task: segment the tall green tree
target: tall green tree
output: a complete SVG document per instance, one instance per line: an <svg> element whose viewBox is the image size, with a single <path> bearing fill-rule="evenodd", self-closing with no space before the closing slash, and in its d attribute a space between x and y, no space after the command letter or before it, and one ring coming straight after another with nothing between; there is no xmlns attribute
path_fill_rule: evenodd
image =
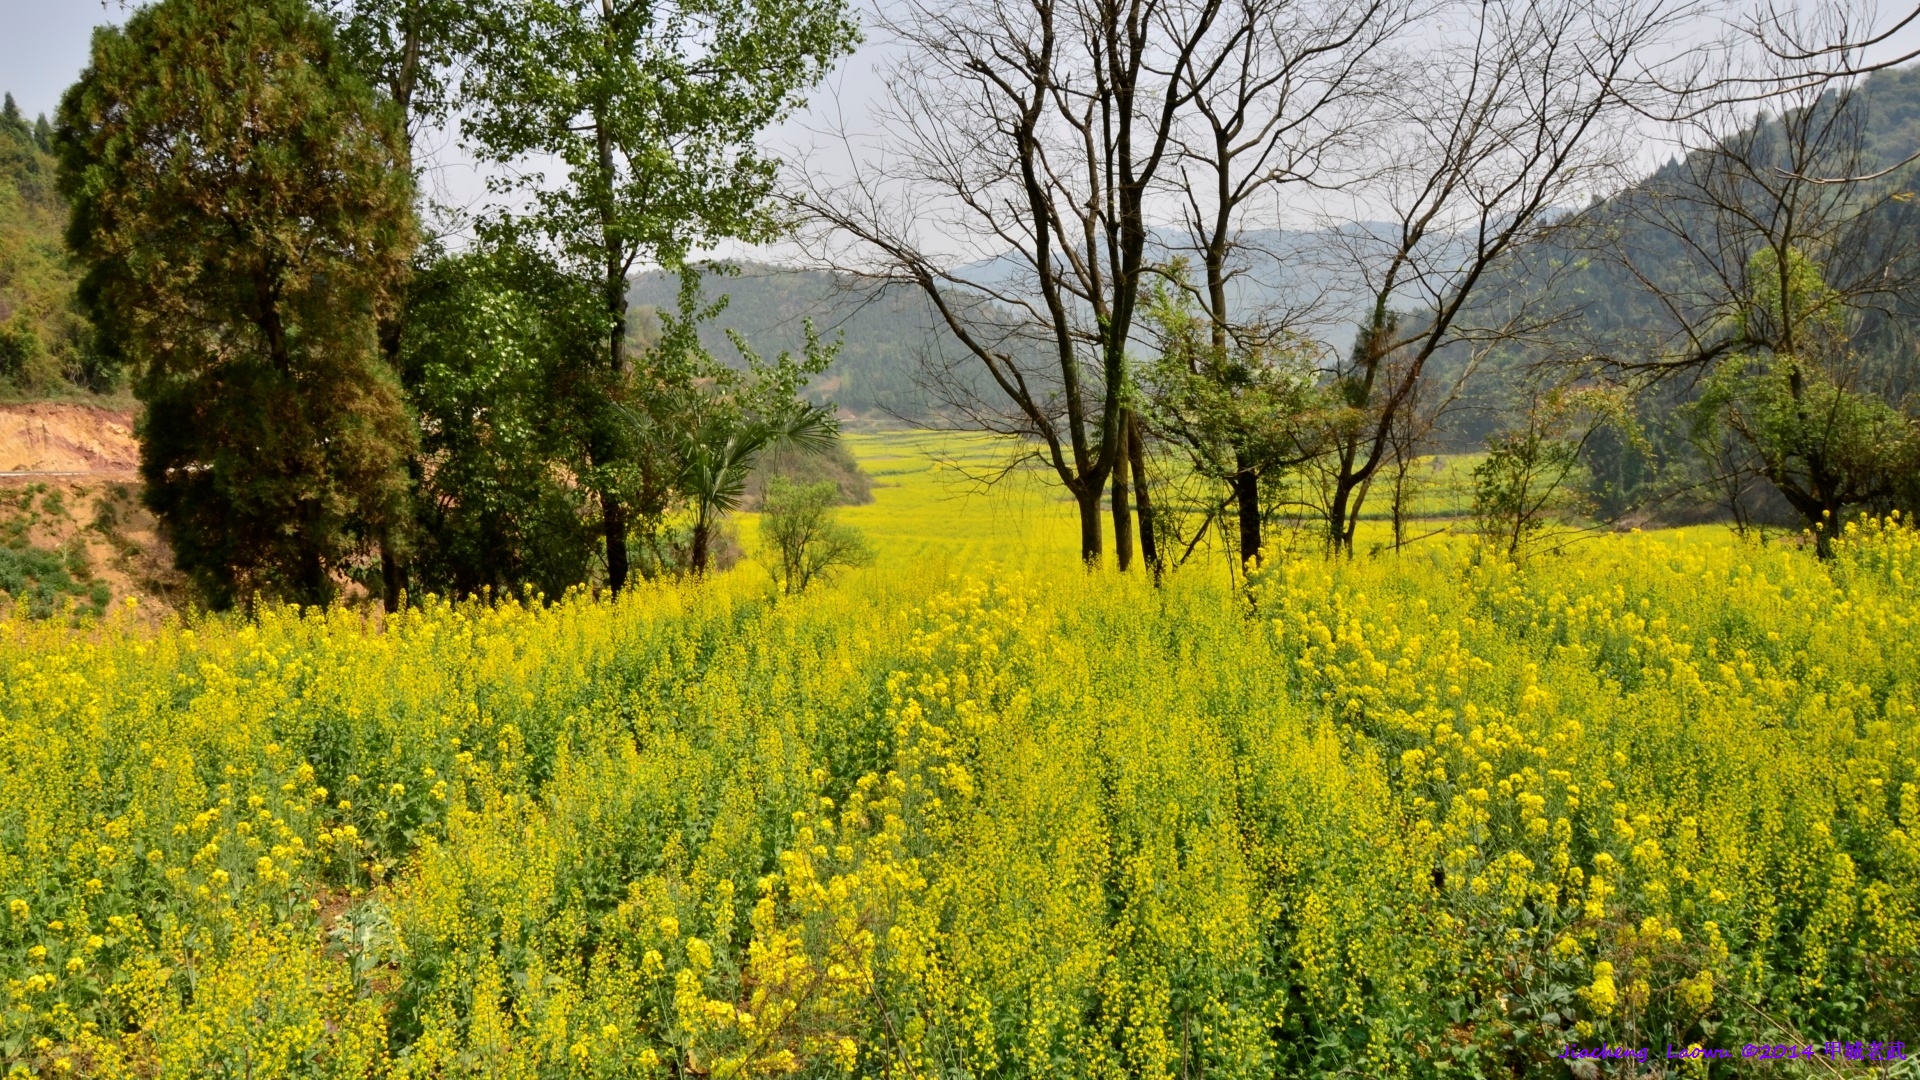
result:
<svg viewBox="0 0 1920 1080"><path fill-rule="evenodd" d="M466 137L482 158L523 168L531 161L556 161L564 173L552 182L537 169L520 174L528 196L515 220L531 234L541 237L572 272L597 282L608 319L597 359L616 393L590 417L588 482L598 494L606 553L606 581L616 591L626 583L635 443L621 419L619 396L641 394L652 380L630 370L627 279L638 261L678 266L690 252L723 238L768 239L779 224L768 205L775 164L754 147L758 134L799 104L802 93L857 41L857 30L841 0L491 0L476 7L478 32L468 84Z"/></svg>
<svg viewBox="0 0 1920 1080"><path fill-rule="evenodd" d="M146 497L174 546L177 561L218 608L260 592L305 603L328 602L339 577L370 560L377 537L401 514L412 431L398 384L379 347L377 327L391 311L415 244L411 177L405 164L399 115L359 77L337 43L332 22L305 0L163 0L94 35L91 63L62 102L59 118L60 183L72 206L69 243L88 269L81 292L110 350L132 363L136 392L147 406L140 428Z"/></svg>
<svg viewBox="0 0 1920 1080"><path fill-rule="evenodd" d="M571 479L585 468L573 397L595 390L580 385L576 360L599 340L603 322L598 291L561 272L539 253L510 243L492 242L429 262L409 284L406 332L400 354L402 378L419 425L419 466L414 489L410 577L416 587L453 596L509 592L528 585L551 597L589 579L596 552L590 495Z"/></svg>
<svg viewBox="0 0 1920 1080"><path fill-rule="evenodd" d="M459 100L460 66L471 47L474 24L470 5L463 0L317 0L335 22L341 46L358 73L398 111L403 161L416 178L421 174L413 149L420 130L445 123ZM388 611L395 610L407 586L406 570L416 536L396 526L379 536L382 584ZM390 364L398 367L410 307L401 296L378 326L381 346ZM423 463L415 459L409 469L417 481L427 476ZM428 498L428 493L413 491L412 496Z"/></svg>

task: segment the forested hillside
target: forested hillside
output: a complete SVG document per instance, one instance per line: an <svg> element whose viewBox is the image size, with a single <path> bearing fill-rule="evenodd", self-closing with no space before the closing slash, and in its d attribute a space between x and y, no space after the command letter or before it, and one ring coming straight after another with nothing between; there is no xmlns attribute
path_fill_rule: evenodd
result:
<svg viewBox="0 0 1920 1080"><path fill-rule="evenodd" d="M75 309L74 297L78 276L69 260L63 238L67 208L55 189L55 169L51 149L52 130L45 117L29 123L8 93L0 120L0 395L16 397L56 396L87 389L106 390L111 375L91 357L88 326Z"/></svg>
<svg viewBox="0 0 1920 1080"><path fill-rule="evenodd" d="M1920 215L1912 157L1920 146L1920 67L1878 71L1850 91L1830 89L1796 108L1769 112L1682 157L1674 157L1639 183L1585 209L1509 266L1475 303L1483 310L1534 305L1542 329L1487 350L1435 432L1441 444L1469 450L1500 440L1554 379L1601 378L1632 389L1631 408L1584 443L1580 463L1592 504L1604 514L1674 522L1731 516L1735 522L1802 528L1822 511L1791 505L1804 488L1877 490L1884 501L1911 471L1913 406L1920 387L1920 304ZM1468 349L1446 354L1440 383L1451 384L1469 361ZM1805 402L1794 380L1803 368L1815 382Z"/></svg>
<svg viewBox="0 0 1920 1080"><path fill-rule="evenodd" d="M1710 314L1710 287L1698 280L1717 271L1715 246L1756 238L1731 235L1722 208L1707 206L1695 188L1711 150L1671 159L1639 183L1585 209L1549 249L1531 253L1482 302L1490 307L1523 296L1540 300L1572 317L1555 324L1553 348L1518 349L1490 368L1475 392L1497 402L1499 387L1517 365L1549 354L1599 353L1624 362L1648 362L1686 348L1676 340ZM1913 245L1887 242L1920 230L1920 205L1913 202L1914 168L1900 166L1920 150L1920 65L1878 72L1862 82L1851 107L1861 125L1850 160L1863 174L1892 170L1848 191L1845 198L1866 208L1833 237L1836 266L1825 268L1830 276L1910 277L1915 271ZM1920 310L1910 293L1890 288L1874 302L1858 334L1873 357L1883 391L1897 400L1914 390L1920 371L1912 346L1913 331L1920 327ZM1792 171L1795 148L1776 118L1761 117L1749 131L1739 133L1781 173ZM1746 213L1760 220L1787 210L1768 203L1768 192L1748 183ZM1823 134L1831 144L1856 139ZM1822 106L1832 108L1837 95L1829 93Z"/></svg>
<svg viewBox="0 0 1920 1080"><path fill-rule="evenodd" d="M721 360L734 363L738 357L730 332L763 357L802 349L805 319L826 339L842 341L836 361L807 393L871 422L926 421L952 413L953 394L995 396L988 379L937 316L917 287L897 284L879 285L851 275L750 263L739 266L737 275L707 274L701 283L704 302L726 299L725 308L701 327L701 344ZM1311 333L1339 351L1350 347L1359 313L1354 306L1355 274L1337 258L1338 233L1300 230L1269 230L1242 240L1250 264L1229 285L1234 301L1249 311L1287 308ZM678 276L655 271L637 275L630 297L637 310L676 310ZM1170 233L1156 233L1156 259L1192 258ZM992 261L963 269L971 277L990 279L1012 271Z"/></svg>
<svg viewBox="0 0 1920 1080"><path fill-rule="evenodd" d="M735 276L705 275L702 291L707 304L726 296L726 308L701 328L701 344L722 362L735 363L740 355L727 333L736 332L751 349L769 359L784 351L799 353L805 345L805 320L810 320L824 340L841 342L834 364L809 387L809 398L829 402L862 418L881 422L926 419L933 403L921 384L922 363L927 360L958 359L958 344L937 325L924 296L901 288L875 288L850 277L748 264ZM679 277L654 271L637 275L630 296L644 323L649 311L676 311Z"/></svg>

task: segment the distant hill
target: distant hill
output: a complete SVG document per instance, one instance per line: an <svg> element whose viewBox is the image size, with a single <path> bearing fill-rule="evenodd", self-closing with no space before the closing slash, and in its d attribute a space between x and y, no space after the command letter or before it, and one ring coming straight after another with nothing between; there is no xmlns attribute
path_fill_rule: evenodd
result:
<svg viewBox="0 0 1920 1080"><path fill-rule="evenodd" d="M878 289L847 276L746 264L736 276L707 275L702 282L705 301L729 298L722 314L702 328L702 345L723 361L732 362L740 356L726 333L734 330L754 351L769 359L783 351L800 352L805 342L805 320L811 320L823 340L842 342L835 364L807 390L816 401L827 401L863 420L884 423L926 419L934 404L918 382L924 359L958 358L960 345L939 325L921 293L897 287ZM679 277L652 271L636 277L629 296L642 323L656 310L672 311L677 307Z"/></svg>
<svg viewBox="0 0 1920 1080"><path fill-rule="evenodd" d="M1675 158L1637 184L1581 212L1586 229L1573 232L1572 239L1586 241L1587 251L1571 246L1536 260L1536 267L1559 258L1573 266L1557 280L1557 290L1577 307L1584 330L1596 341L1628 348L1672 318L1615 258L1598 257L1600 245L1630 256L1638 268L1649 273L1671 297L1687 295L1685 276L1699 268L1673 232L1648 225L1634 210L1639 205L1661 204L1661 212L1705 248L1713 247L1714 221L1681 201L1666 196L1686 184L1689 162ZM1855 105L1865 116L1861 134L1869 171L1893 166L1920 150L1920 66L1877 72L1858 90ZM1907 233L1920 224L1914 201L1888 203L1858 231L1866 238ZM1866 185L1865 192L1874 197L1913 186L1916 170L1907 166ZM1835 278L1861 273L1860 266L1828 267ZM1753 131L1764 134L1779 123L1763 117ZM1872 259L1873 244L1857 245L1857 254ZM1837 98L1830 93L1821 106L1829 109ZM1793 165L1782 156L1778 168L1788 170ZM1877 276L1884 270L1876 261L1870 272Z"/></svg>

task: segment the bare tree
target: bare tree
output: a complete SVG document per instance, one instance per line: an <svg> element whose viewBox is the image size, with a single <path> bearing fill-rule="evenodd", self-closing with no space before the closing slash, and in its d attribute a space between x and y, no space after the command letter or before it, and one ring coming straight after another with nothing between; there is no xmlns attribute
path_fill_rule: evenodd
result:
<svg viewBox="0 0 1920 1080"><path fill-rule="evenodd" d="M1417 385L1397 413L1388 435L1387 483L1393 550L1397 552L1409 543L1407 528L1413 513L1413 501L1427 484L1416 469L1422 461L1421 453L1438 420L1434 412L1424 406L1422 388Z"/></svg>
<svg viewBox="0 0 1920 1080"><path fill-rule="evenodd" d="M1101 495L1124 461L1132 425L1124 402L1127 349L1149 260L1148 204L1175 152L1181 113L1191 102L1194 66L1228 0L909 0L891 13L884 28L907 46L907 57L888 74L892 143L847 182L813 182L803 204L829 230L823 244L846 243L830 259L923 290L966 354L984 367L998 396L979 393L970 379L944 380L947 405L983 429L1038 440L1039 452L1079 505L1082 560L1095 563L1102 555Z"/></svg>
<svg viewBox="0 0 1920 1080"><path fill-rule="evenodd" d="M1679 107L1671 116L1691 116L1730 103L1765 103L1785 93L1824 88L1831 84L1904 65L1920 57L1908 35L1920 22L1920 6L1896 5L1890 17L1884 17L1875 0L1831 0L1815 5L1783 4L1776 0L1756 0L1753 6L1727 20L1722 40L1694 51L1694 62L1677 70L1662 85L1675 93L1668 101Z"/></svg>
<svg viewBox="0 0 1920 1080"><path fill-rule="evenodd" d="M1628 92L1650 84L1640 60L1694 0L1500 0L1418 6L1391 0L1344 5L1303 0L907 0L884 27L907 47L891 74L887 140L841 181L813 175L800 202L822 228L814 237L822 260L921 288L967 355L991 376L991 394L969 379L946 379L947 404L978 427L1030 439L1080 506L1083 559L1101 555L1100 497L1112 479L1116 529L1130 533L1123 431L1131 430L1126 368L1147 275L1172 273L1180 248L1198 256L1200 279L1191 289L1221 350L1267 332L1297 333L1295 318L1234 310L1233 279L1251 267L1248 222L1295 190L1341 189L1363 210L1390 209L1390 228L1344 226L1337 233L1365 283L1360 348L1328 374L1342 397L1341 424L1320 426L1311 453L1334 447L1326 514L1331 543L1348 550L1364 491L1390 450L1398 414L1440 350L1513 330L1518 315L1502 326L1464 317L1469 299L1499 263L1551 225L1557 211L1589 189L1618 146L1619 120L1633 116ZM1241 518L1258 551L1258 482L1248 482ZM1178 216L1180 229L1150 230L1149 215Z"/></svg>
<svg viewBox="0 0 1920 1080"><path fill-rule="evenodd" d="M1687 119L1681 132L1686 154L1640 188L1615 201L1621 223L1609 249L1654 308L1656 332L1640 368L1697 372L1723 357L1748 350L1795 351L1798 326L1771 317L1754 299L1767 289L1780 290L1796 255L1820 265L1834 304L1858 316L1885 314L1914 287L1912 257L1917 251L1904 191L1862 179L1833 184L1829 178L1877 171L1867 145L1867 109L1862 93L1853 86L1801 83L1774 96L1772 113L1756 116L1732 101ZM1753 280L1755 271L1774 275L1770 283ZM1793 72L1781 72L1781 81L1802 83Z"/></svg>
<svg viewBox="0 0 1920 1080"><path fill-rule="evenodd" d="M1728 94L1683 118L1686 155L1617 202L1614 252L1642 306L1642 338L1611 341L1616 368L1652 383L1682 383L1669 397L1698 392L1690 438L1708 475L1701 486L1719 491L1744 531L1755 478L1763 476L1812 528L1827 529L1845 506L1881 500L1896 488L1909 451L1895 407L1914 391L1900 358L1911 353L1912 301L1920 292L1920 219L1903 184L1881 179L1900 165L1875 158L1869 132L1871 83L1827 74L1836 52L1783 55L1775 48L1724 61L1732 72L1704 82L1714 90L1751 89L1770 76L1769 110L1755 117L1744 94Z"/></svg>
<svg viewBox="0 0 1920 1080"><path fill-rule="evenodd" d="M1669 31L1695 12L1685 0L1492 0L1472 8L1450 9L1452 31L1441 35L1422 75L1397 87L1393 107L1399 120L1383 150L1394 162L1376 191L1390 215L1383 226L1346 228L1347 248L1366 276L1366 310L1354 350L1329 373L1346 409L1332 429L1324 514L1329 546L1350 553L1368 487L1393 449L1395 425L1443 350L1458 348L1480 356L1492 344L1552 322L1550 316L1515 297L1498 304L1472 304L1483 285L1569 218L1567 207L1593 192L1622 153L1627 121L1646 109L1633 97L1653 84L1645 59Z"/></svg>
<svg viewBox="0 0 1920 1080"><path fill-rule="evenodd" d="M1236 0L1190 70L1192 107L1182 115L1175 191L1183 226L1168 245L1183 259L1190 256L1199 276L1167 272L1168 283L1188 294L1205 315L1207 349L1184 349L1188 376L1204 380L1227 376L1219 390L1232 397L1239 382L1256 385L1268 380L1247 361L1271 353L1316 320L1326 291L1259 281L1261 264L1280 266L1303 255L1272 223L1291 191L1354 183L1381 165L1368 151L1385 118L1381 109L1405 52L1398 38L1419 10L1408 1ZM1222 427L1228 446L1201 446L1190 423L1169 434L1231 490L1237 511L1240 559L1256 559L1263 546L1262 478L1318 451L1318 447L1263 445L1253 432L1286 419ZM1232 295L1239 278L1247 278L1253 297Z"/></svg>
<svg viewBox="0 0 1920 1080"><path fill-rule="evenodd" d="M1841 0L1804 9L1768 1L1743 22L1743 34L1777 60L1798 67L1802 86L1863 75L1899 66L1920 58L1920 49L1909 48L1901 36L1920 24L1920 4L1908 9L1896 4L1891 18L1881 18L1877 5L1861 0ZM1765 76L1759 76L1753 83L1765 92Z"/></svg>

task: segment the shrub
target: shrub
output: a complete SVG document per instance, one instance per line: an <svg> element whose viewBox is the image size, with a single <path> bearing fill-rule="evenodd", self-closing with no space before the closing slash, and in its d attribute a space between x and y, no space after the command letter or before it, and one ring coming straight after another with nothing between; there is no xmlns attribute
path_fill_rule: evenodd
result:
<svg viewBox="0 0 1920 1080"><path fill-rule="evenodd" d="M777 474L768 480L763 501L762 533L770 547L769 569L785 594L796 594L840 568L863 566L872 562L872 550L858 531L833 519L832 507L840 492L833 481L799 485Z"/></svg>

